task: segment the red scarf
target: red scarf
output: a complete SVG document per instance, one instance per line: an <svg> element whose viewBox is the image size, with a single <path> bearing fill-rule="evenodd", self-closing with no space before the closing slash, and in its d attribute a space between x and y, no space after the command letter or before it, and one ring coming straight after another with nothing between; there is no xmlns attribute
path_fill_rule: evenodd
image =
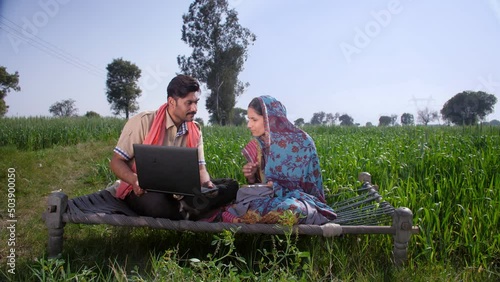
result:
<svg viewBox="0 0 500 282"><path fill-rule="evenodd" d="M166 117L168 104L164 103L158 110L148 133L143 142L143 144L154 145L163 145L165 135L166 127ZM188 128L186 147L194 147L198 146L201 134L199 129L197 125L193 122L187 122L187 130ZM116 198L124 199L132 190L132 185L124 181L120 181L120 184L116 191ZM133 162L131 169L135 174L136 170L135 162Z"/></svg>

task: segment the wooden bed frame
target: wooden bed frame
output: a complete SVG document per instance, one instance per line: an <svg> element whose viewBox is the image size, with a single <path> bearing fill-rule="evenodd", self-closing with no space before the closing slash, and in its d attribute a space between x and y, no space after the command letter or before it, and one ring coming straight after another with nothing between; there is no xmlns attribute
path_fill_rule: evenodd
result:
<svg viewBox="0 0 500 282"><path fill-rule="evenodd" d="M70 199L63 192L52 192L47 199L47 209L43 214L43 218L48 229L48 258L56 257L62 254L64 226L68 223L93 224L107 224L117 226L123 226L146 227L179 231L208 232L216 233L232 228L236 228L238 233L283 234L291 230L285 227L273 224L253 224L193 221L187 220L173 220L140 216L127 207L123 201L116 198L107 190L102 190L95 193ZM412 223L413 215L411 210L404 207L396 208L384 201L378 192L378 187L371 184L371 177L369 173L360 173L359 179L363 184L357 191L358 195L338 202L333 205L338 217L332 222L321 225L310 225L302 224L294 225L291 231L303 235L311 235L329 237L345 234L384 234L393 235L393 263L398 266L404 264L408 255L408 245L412 233L418 233L419 229Z"/></svg>

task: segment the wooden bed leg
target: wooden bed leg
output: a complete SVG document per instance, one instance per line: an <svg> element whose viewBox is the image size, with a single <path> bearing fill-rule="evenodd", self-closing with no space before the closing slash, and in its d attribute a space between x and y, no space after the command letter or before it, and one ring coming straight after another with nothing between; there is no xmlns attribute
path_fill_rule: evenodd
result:
<svg viewBox="0 0 500 282"><path fill-rule="evenodd" d="M411 235L413 215L411 210L405 207L401 207L396 209L393 217L393 226L395 229L394 240L393 257L393 261L396 266L401 266L407 261L408 251L408 245Z"/></svg>
<svg viewBox="0 0 500 282"><path fill-rule="evenodd" d="M367 172L360 172L358 176L358 180L363 184L367 182L371 184L371 175Z"/></svg>
<svg viewBox="0 0 500 282"><path fill-rule="evenodd" d="M66 211L68 199L67 195L61 192L54 192L47 198L47 209L44 215L45 223L48 229L48 258L55 258L59 256L62 252L63 246L63 236L65 223L62 218L63 213Z"/></svg>

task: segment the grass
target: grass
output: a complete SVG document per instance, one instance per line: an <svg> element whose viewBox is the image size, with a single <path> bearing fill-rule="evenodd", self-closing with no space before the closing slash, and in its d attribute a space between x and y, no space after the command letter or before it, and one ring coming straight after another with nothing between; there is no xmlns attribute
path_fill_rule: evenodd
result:
<svg viewBox="0 0 500 282"><path fill-rule="evenodd" d="M21 150L37 150L50 148L56 145L64 146L77 144L83 142L101 140L113 140L119 135L125 122L123 119L115 118L96 118L78 117L62 118L40 117L20 117L18 118L0 118L0 146L12 145Z"/></svg>
<svg viewBox="0 0 500 282"><path fill-rule="evenodd" d="M70 224L66 226L63 258L56 260L46 260L47 231L41 218L47 196L51 191L62 189L70 198L94 192L103 188L115 179L107 166L119 132L112 138L104 132L82 142L70 141L72 134L56 133L69 138L56 144L39 140L47 148L21 147L8 142L0 146L0 184L6 185L8 168L16 168L16 275L8 274L5 262L0 268L0 277L18 281L163 281L170 276L172 280L199 281L205 280L224 281L288 280L317 281L495 281L500 279L500 236L497 231L500 220L500 129L496 127L431 127L359 128L329 127L311 127L304 129L315 139L322 166L324 182L330 194L337 193L341 187L357 187L357 173L368 170L386 200L394 205L410 207L414 214L414 223L420 226L420 233L412 237L409 248L409 264L400 269L393 268L389 259L393 240L385 235L347 236L337 238L297 237L238 234L227 233L218 235L139 228ZM213 177L231 177L243 181L240 169L243 162L240 150L250 137L245 128L207 127L203 130L208 168ZM4 130L27 128L28 119L1 119L0 128L6 120L10 125L2 129L0 136L16 136ZM0 234L0 258L8 256L7 232ZM89 121L46 119L42 127L49 132L51 122L74 124ZM3 227L7 218L7 198L0 206ZM58 125L51 130L66 130Z"/></svg>

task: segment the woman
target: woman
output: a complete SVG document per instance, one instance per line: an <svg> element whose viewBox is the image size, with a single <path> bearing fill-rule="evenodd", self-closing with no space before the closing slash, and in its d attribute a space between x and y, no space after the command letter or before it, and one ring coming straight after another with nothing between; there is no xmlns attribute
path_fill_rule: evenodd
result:
<svg viewBox="0 0 500 282"><path fill-rule="evenodd" d="M308 134L295 126L287 119L285 107L273 97L267 96L261 96L252 100L248 108L248 127L255 138L241 151L248 162L243 168L243 172L249 184L258 184L239 189L236 201L223 215L224 221L231 222L258 223L277 223L285 211L289 210L293 212L296 218L295 223L306 224L323 224L336 218L336 214L325 202L322 179L319 161L314 142Z"/></svg>

